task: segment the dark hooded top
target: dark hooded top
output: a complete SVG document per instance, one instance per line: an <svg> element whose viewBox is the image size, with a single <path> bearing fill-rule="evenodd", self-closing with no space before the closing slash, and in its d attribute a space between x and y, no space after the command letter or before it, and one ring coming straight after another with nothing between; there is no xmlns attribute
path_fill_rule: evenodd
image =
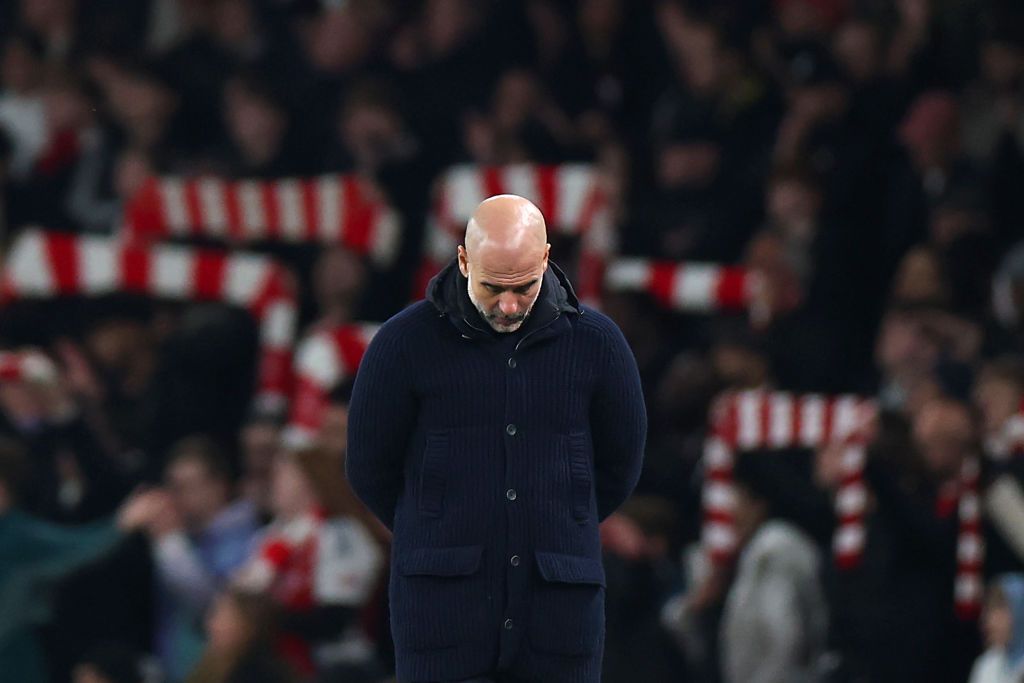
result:
<svg viewBox="0 0 1024 683"><path fill-rule="evenodd" d="M599 682L604 633L604 579L598 526L631 492L639 476L646 430L646 414L635 360L618 327L602 313L580 305L566 276L552 263L545 273L537 302L521 328L512 334L495 333L468 299L467 282L453 261L430 282L427 300L414 304L385 323L370 344L356 376L350 408L346 470L354 491L394 534L390 599L398 678L404 681L460 680L501 670L531 681Z"/></svg>

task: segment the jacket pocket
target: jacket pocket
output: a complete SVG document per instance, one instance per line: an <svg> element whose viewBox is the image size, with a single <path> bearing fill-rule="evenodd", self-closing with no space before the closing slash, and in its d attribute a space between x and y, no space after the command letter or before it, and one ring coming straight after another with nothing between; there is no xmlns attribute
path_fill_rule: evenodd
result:
<svg viewBox="0 0 1024 683"><path fill-rule="evenodd" d="M587 442L587 435L583 432L574 432L569 434L567 442L570 472L572 514L574 519L582 524L590 517L590 507L592 483L591 471L592 461Z"/></svg>
<svg viewBox="0 0 1024 683"><path fill-rule="evenodd" d="M444 431L436 431L428 433L423 457L420 481L419 502L419 511L422 516L429 517L440 517L442 513L447 476L447 471L450 449L450 438L448 433Z"/></svg>
<svg viewBox="0 0 1024 683"><path fill-rule="evenodd" d="M545 552L536 552L536 562L540 580L532 598L529 637L530 643L535 650L551 654L571 656L590 656L598 652L603 642L604 630L604 599L605 573L600 559Z"/></svg>
<svg viewBox="0 0 1024 683"><path fill-rule="evenodd" d="M397 648L417 651L427 651L453 647L479 640L487 635L490 596L484 574L481 570L483 545L445 548L421 548L400 551L394 558L395 571L391 584L391 611L392 631Z"/></svg>

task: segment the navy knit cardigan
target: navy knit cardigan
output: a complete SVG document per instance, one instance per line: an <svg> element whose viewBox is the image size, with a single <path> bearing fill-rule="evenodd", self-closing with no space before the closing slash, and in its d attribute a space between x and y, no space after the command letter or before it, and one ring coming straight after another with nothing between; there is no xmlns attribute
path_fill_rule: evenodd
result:
<svg viewBox="0 0 1024 683"><path fill-rule="evenodd" d="M359 367L350 407L346 470L356 494L394 533L390 587L391 619L399 679L406 682L459 680L499 670L544 683L598 683L604 640L604 580L598 524L624 501L639 478L646 430L646 415L636 363L619 329L606 315L580 306L566 277L551 263L534 310L518 335L494 334L468 301L465 280L453 262L431 281L427 300L414 304L388 321L375 336Z"/></svg>

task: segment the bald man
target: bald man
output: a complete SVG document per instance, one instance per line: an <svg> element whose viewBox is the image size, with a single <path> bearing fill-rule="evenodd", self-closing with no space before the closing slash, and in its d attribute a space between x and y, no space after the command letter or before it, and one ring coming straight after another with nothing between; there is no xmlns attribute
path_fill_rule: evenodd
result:
<svg viewBox="0 0 1024 683"><path fill-rule="evenodd" d="M544 219L537 207L519 196L503 195L484 200L468 223L464 245L428 287L427 300L414 304L387 322L376 335L359 368L351 399L346 470L355 492L394 533L390 596L391 618L399 680L408 683L479 681L599 682L604 637L604 580L598 524L630 494L639 476L646 430L646 415L635 361L620 331L605 315L580 305L566 276L550 259Z"/></svg>

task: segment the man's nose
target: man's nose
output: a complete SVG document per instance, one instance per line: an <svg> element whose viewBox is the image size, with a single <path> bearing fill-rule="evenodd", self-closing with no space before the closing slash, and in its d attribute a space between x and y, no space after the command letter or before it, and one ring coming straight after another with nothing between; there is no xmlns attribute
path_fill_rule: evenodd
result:
<svg viewBox="0 0 1024 683"><path fill-rule="evenodd" d="M518 302L514 296L504 295L499 300L499 308L504 315L510 316L515 314L519 311L519 306Z"/></svg>

